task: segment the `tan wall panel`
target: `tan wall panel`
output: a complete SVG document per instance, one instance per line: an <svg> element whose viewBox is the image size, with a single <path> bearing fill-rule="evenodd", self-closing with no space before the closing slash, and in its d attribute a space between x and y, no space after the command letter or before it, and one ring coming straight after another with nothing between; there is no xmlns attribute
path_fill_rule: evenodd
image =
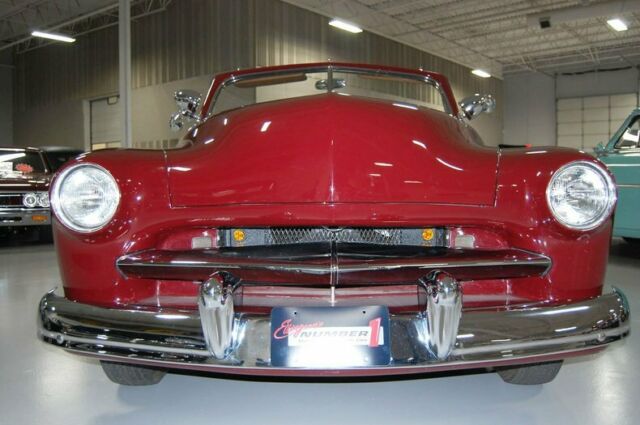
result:
<svg viewBox="0 0 640 425"><path fill-rule="evenodd" d="M16 146L45 146L49 145L60 146L67 146L84 149L84 118L82 101L73 99L59 102L53 107L32 108L28 114L17 113L14 117Z"/></svg>

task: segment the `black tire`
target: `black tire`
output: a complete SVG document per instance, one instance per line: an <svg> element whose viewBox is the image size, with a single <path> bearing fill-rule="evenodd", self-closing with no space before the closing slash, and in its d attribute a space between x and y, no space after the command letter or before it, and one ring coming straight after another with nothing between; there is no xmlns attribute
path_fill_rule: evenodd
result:
<svg viewBox="0 0 640 425"><path fill-rule="evenodd" d="M498 369L497 372L503 380L504 382L519 385L539 385L551 382L557 375L562 365L563 361L556 361L552 362L534 364Z"/></svg>
<svg viewBox="0 0 640 425"><path fill-rule="evenodd" d="M634 246L640 246L640 238L637 238L623 237L623 239L625 242Z"/></svg>
<svg viewBox="0 0 640 425"><path fill-rule="evenodd" d="M104 361L100 361L101 365L106 376L113 382L121 385L136 386L153 385L158 383L162 380L166 373L165 370L119 363Z"/></svg>

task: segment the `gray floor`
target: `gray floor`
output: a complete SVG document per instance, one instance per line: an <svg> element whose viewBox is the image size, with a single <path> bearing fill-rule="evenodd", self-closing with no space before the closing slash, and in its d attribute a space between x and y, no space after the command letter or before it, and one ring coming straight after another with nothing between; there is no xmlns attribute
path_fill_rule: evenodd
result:
<svg viewBox="0 0 640 425"><path fill-rule="evenodd" d="M181 374L169 374L158 386L138 388L120 387L108 381L96 362L70 355L38 342L35 337L35 309L40 296L59 282L54 250L50 245L0 246L0 424L143 424L214 423L231 424L254 423L303 423L310 424L347 423L386 424L404 423L493 424L640 424L640 369L635 361L640 353L640 337L637 330L625 343L611 348L603 354L568 362L553 383L540 387L521 387L504 384L497 375L490 373L460 374L387 381L335 383L234 380ZM638 329L640 313L640 252L617 240L614 245L607 279L627 292L634 312L632 326Z"/></svg>

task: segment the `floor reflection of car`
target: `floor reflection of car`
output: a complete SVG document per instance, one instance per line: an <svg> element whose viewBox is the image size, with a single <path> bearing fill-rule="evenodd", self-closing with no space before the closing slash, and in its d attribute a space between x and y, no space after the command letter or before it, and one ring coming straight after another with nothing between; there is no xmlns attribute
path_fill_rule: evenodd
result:
<svg viewBox="0 0 640 425"><path fill-rule="evenodd" d="M622 237L628 242L640 244L640 222L637 212L640 207L640 108L636 108L628 117L606 145L600 144L596 149L596 154L610 169L615 176L618 193L618 203L615 215L613 235Z"/></svg>
<svg viewBox="0 0 640 425"><path fill-rule="evenodd" d="M51 173L50 167L44 155L39 149L29 148L0 148L0 237L9 236L29 230L36 230L40 239L51 240L51 223L48 190Z"/></svg>
<svg viewBox="0 0 640 425"><path fill-rule="evenodd" d="M75 148L60 146L46 146L41 148L50 166L51 166L52 172L56 172L62 165L71 159L73 159L84 152L84 150Z"/></svg>

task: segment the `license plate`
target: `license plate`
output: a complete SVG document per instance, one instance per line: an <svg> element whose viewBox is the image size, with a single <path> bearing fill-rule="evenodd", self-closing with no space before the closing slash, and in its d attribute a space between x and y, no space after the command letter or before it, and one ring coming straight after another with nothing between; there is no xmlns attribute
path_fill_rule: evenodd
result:
<svg viewBox="0 0 640 425"><path fill-rule="evenodd" d="M271 315L271 364L275 367L319 368L344 368L388 365L390 361L390 332L388 307L382 306L367 306L365 307L308 307L304 308L278 307L273 309Z"/></svg>

